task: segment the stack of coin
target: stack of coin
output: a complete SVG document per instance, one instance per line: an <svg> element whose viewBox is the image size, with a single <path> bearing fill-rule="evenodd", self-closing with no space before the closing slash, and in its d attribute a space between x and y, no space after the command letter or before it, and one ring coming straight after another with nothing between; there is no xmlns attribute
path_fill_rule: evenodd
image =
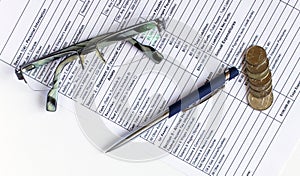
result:
<svg viewBox="0 0 300 176"><path fill-rule="evenodd" d="M249 105L253 108L257 110L265 110L271 106L273 101L272 84L271 73L269 69L269 62L267 57L266 52L262 47L258 46L251 46L247 51L245 56L246 62L246 72L248 76L249 84L249 90L248 99Z"/></svg>

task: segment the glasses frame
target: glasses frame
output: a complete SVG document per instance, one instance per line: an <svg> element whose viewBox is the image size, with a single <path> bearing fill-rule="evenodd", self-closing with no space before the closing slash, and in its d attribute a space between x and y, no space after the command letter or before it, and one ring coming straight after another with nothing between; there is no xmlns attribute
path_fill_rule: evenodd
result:
<svg viewBox="0 0 300 176"><path fill-rule="evenodd" d="M157 64L161 62L164 58L162 54L154 48L148 45L145 45L139 42L135 39L133 37L144 32L157 28L159 32L163 31L165 28L165 23L163 19L159 18L154 20L149 21L134 25L127 28L122 29L116 32L107 33L75 44L42 57L36 60L31 61L21 66L15 70L16 75L19 80L23 80L27 83L23 75L25 73L54 61L59 59L64 58L58 65L55 70L53 80L53 84L48 93L47 96L46 110L51 112L55 112L57 108L57 104L60 75L64 67L75 60L79 59L82 69L84 69L84 56L92 52L95 52L97 56L105 63L107 62L103 57L103 55L100 50L108 46L120 41L126 41L133 45L136 48L141 51L150 59Z"/></svg>

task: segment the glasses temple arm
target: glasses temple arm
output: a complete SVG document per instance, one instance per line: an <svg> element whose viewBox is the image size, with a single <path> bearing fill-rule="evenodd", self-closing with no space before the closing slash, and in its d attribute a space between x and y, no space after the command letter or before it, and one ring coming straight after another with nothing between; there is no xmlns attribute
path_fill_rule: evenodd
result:
<svg viewBox="0 0 300 176"><path fill-rule="evenodd" d="M57 107L58 91L60 82L59 81L61 73L64 67L71 62L77 59L78 59L79 56L76 54L75 54L68 57L64 60L61 62L60 62L55 71L53 79L53 85L51 89L50 89L48 93L47 98L46 110L52 112L56 111Z"/></svg>

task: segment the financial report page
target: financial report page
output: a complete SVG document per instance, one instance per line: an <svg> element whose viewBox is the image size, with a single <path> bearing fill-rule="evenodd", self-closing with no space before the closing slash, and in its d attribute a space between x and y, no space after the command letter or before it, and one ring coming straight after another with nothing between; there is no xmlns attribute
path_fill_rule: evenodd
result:
<svg viewBox="0 0 300 176"><path fill-rule="evenodd" d="M106 63L102 64L92 52L83 70L79 62L73 62L65 67L60 77L59 99L58 103L64 106L80 101L80 105L112 124L119 127L130 130L196 88L231 66L237 67L241 73L237 78L227 83L224 89L207 101L188 111L179 114L158 124L141 135L142 140L170 155L161 158L186 173L192 175L276 175L299 138L299 130L294 126L299 120L296 114L299 103L300 68L299 29L300 2L291 0L257 1L238 1L234 0L220 1L192 1L170 0L163 1L115 0L106 0L96 1L90 0L46 1L24 1L15 2L9 1L0 1L0 21L5 28L1 29L0 60L9 67L17 68L28 62L84 40L103 34L116 31L135 24L159 18L164 18L166 27L160 34L156 31L138 35L136 39L155 48L164 55L164 60L158 64L151 61L125 41L120 41L102 50ZM248 105L247 97L248 93L247 78L245 71L244 53L252 44L261 46L266 50L272 75L273 105L265 111L256 111ZM51 86L55 69L59 62L55 61L25 74L37 84Z"/></svg>

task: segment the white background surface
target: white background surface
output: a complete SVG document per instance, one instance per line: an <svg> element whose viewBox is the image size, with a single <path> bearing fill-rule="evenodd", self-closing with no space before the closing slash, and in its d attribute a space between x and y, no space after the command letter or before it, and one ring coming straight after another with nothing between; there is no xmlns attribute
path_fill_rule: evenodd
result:
<svg viewBox="0 0 300 176"><path fill-rule="evenodd" d="M76 176L87 175L91 176L106 175L116 176L114 175L147 176L164 176L166 175L179 176L185 175L161 161L156 161L137 163L129 163L111 158L101 153L90 144L81 131L78 123L75 114L59 106L57 112L53 113L46 112L45 107L45 92L35 92L28 88L23 81L18 81L12 68L0 61L0 81L1 79L0 94L1 99L0 104L0 176L54 176ZM299 175L300 173L297 168L300 161L300 144L292 153L290 159L283 168L280 175L288 176Z"/></svg>

